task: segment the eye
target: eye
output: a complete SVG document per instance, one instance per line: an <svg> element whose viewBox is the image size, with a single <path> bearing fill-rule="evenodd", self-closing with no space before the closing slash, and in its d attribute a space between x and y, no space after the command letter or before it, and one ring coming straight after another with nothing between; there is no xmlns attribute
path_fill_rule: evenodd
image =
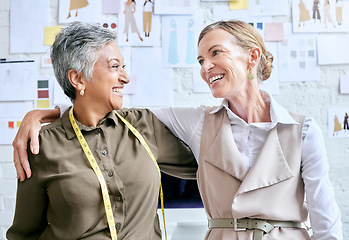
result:
<svg viewBox="0 0 349 240"><path fill-rule="evenodd" d="M114 68L118 70L120 66L121 65L115 64L111 66L113 67L111 68Z"/></svg>
<svg viewBox="0 0 349 240"><path fill-rule="evenodd" d="M125 69L126 67L126 65L123 65L122 68Z"/></svg>
<svg viewBox="0 0 349 240"><path fill-rule="evenodd" d="M200 59L199 61L198 59L198 63L201 65L203 65L204 61L205 60Z"/></svg>
<svg viewBox="0 0 349 240"><path fill-rule="evenodd" d="M215 56L221 53L223 51L219 50L214 50L212 53L213 56Z"/></svg>

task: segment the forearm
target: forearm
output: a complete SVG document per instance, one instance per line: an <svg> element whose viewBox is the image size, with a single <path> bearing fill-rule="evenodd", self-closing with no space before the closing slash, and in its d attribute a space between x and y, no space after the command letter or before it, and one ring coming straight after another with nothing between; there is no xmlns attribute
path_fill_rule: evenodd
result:
<svg viewBox="0 0 349 240"><path fill-rule="evenodd" d="M40 110L34 110L33 113L35 118L36 116L36 119L40 119L38 120L42 123L48 123L52 122L56 120L60 117L60 109L58 108L54 108L56 109Z"/></svg>

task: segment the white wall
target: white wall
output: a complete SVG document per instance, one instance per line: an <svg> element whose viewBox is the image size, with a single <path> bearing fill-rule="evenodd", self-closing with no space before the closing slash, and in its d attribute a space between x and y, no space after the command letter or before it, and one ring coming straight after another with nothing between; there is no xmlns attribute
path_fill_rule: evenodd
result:
<svg viewBox="0 0 349 240"><path fill-rule="evenodd" d="M330 166L330 177L332 181L338 203L342 212L342 216L344 233L344 239L349 239L349 185L347 182L349 171L349 139L329 139L327 136L327 112L328 108L339 107L348 108L349 100L349 95L343 95L339 94L339 75L344 74L349 74L349 65L335 65L331 66L321 66L320 82L308 82L280 83L280 94L274 97L284 106L290 110L314 117L322 129L327 149ZM11 224L13 216L15 202L16 182L16 175L13 164L12 149L12 145L0 145L0 239L5 239L5 233L7 229ZM192 92L191 69L175 69L173 78L174 86L174 106L197 106L201 104L212 105L218 103L208 94L198 94ZM40 54L9 54L9 38L10 0L1 0L0 9L0 58L7 58L30 57L35 59L38 64L38 73L41 75L52 75L52 71L47 69L40 68ZM213 4L226 5L226 2L205 2L203 3L199 0L195 0L200 8L205 20L204 25L212 22L212 8ZM51 0L51 25L57 25L57 18L58 0ZM288 0L290 9L289 16L274 18L276 21L291 22L291 0ZM126 104L130 105L130 100L126 98Z"/></svg>

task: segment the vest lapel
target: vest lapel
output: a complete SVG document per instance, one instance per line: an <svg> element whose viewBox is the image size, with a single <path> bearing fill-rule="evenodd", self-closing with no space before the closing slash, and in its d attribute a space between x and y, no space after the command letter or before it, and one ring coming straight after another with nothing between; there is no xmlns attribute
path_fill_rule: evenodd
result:
<svg viewBox="0 0 349 240"><path fill-rule="evenodd" d="M244 179L248 171L243 159L240 154L234 140L231 128L231 124L229 120L225 115L226 115L225 109L221 109L218 113L215 113L216 117L212 115L208 114L204 121L210 121L205 123L206 124L211 127L209 131L203 131L204 135L201 136L205 141L200 142L205 145L201 147L200 158L220 169L241 181Z"/></svg>
<svg viewBox="0 0 349 240"><path fill-rule="evenodd" d="M288 165L282 150L278 136L277 127L271 130L259 155L254 164L249 171L237 192L236 195L237 196L243 193L251 191L260 188L267 187L294 177L293 173Z"/></svg>

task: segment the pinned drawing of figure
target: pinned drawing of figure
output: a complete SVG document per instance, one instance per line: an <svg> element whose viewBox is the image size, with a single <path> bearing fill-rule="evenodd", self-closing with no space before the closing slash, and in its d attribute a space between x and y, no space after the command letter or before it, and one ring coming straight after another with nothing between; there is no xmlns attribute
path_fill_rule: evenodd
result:
<svg viewBox="0 0 349 240"><path fill-rule="evenodd" d="M345 113L344 119L343 128L345 131L349 130L348 117L349 119L348 113Z"/></svg>
<svg viewBox="0 0 349 240"><path fill-rule="evenodd" d="M171 28L174 29L170 32L169 43L169 49L168 58L168 62L172 64L175 64L179 62L178 54L177 39L177 25L174 19L172 19L170 25L171 23Z"/></svg>
<svg viewBox="0 0 349 240"><path fill-rule="evenodd" d="M341 25L342 23L342 17L343 5L343 1L341 0L336 0L336 18L338 25Z"/></svg>
<svg viewBox="0 0 349 240"><path fill-rule="evenodd" d="M135 0L127 0L125 3L125 8L124 12L125 16L125 24L124 33L126 33L126 42L128 42L128 38L129 28L131 28L131 32L133 33L137 33L139 37L140 40L143 41L139 33L135 19L134 14L136 10L136 4Z"/></svg>
<svg viewBox="0 0 349 240"><path fill-rule="evenodd" d="M342 130L341 123L340 123L338 118L335 114L334 121L334 126L333 137L335 134L336 136L338 132Z"/></svg>
<svg viewBox="0 0 349 240"><path fill-rule="evenodd" d="M313 9L312 7L313 13L313 17L315 23L317 18L321 23L321 18L319 8L320 1L318 0L314 0L313 3Z"/></svg>
<svg viewBox="0 0 349 240"><path fill-rule="evenodd" d="M304 4L303 0L300 0L299 5L299 23L298 27L300 27L302 23L303 27L304 26L306 21L310 20L311 18L309 12L306 8L305 4Z"/></svg>
<svg viewBox="0 0 349 240"><path fill-rule="evenodd" d="M187 26L188 26L187 43L186 59L186 63L191 64L195 63L197 61L196 57L196 54L195 49L196 49L194 32L192 29L194 23L193 19L190 19Z"/></svg>
<svg viewBox="0 0 349 240"><path fill-rule="evenodd" d="M154 3L150 0L145 0L143 7L143 32L145 33L145 37L149 37L149 33L151 32L152 18L152 14L154 6Z"/></svg>
<svg viewBox="0 0 349 240"><path fill-rule="evenodd" d="M69 13L67 19L71 17L71 12L72 10L76 10L75 17L79 16L78 15L78 9L85 7L89 4L87 0L70 0L70 4Z"/></svg>
<svg viewBox="0 0 349 240"><path fill-rule="evenodd" d="M324 7L323 6L324 14L324 20L325 28L327 28L327 21L332 24L334 28L336 27L332 20L332 18L330 12L330 5L329 0L325 0Z"/></svg>

